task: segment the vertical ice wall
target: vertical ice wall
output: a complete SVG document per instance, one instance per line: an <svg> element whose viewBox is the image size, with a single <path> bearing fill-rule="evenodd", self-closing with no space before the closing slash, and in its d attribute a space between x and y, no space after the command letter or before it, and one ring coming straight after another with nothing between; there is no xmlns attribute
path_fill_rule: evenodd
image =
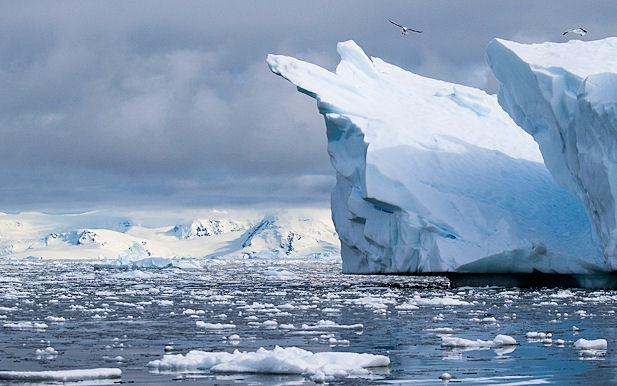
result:
<svg viewBox="0 0 617 386"><path fill-rule="evenodd" d="M604 257L612 269L617 269L617 210L615 201L617 188L617 38L609 38L601 40L587 42L573 41L563 43L521 44L499 39L492 40L487 49L487 60L500 83L499 102L518 124L534 137L540 147L548 169L562 185L575 193L584 205L594 228L595 234L603 248Z"/></svg>
<svg viewBox="0 0 617 386"><path fill-rule="evenodd" d="M267 61L272 71L296 85L300 91L316 99L319 110L326 122L329 152L338 182L332 194L332 215L341 242L344 271L365 273L470 270L493 272L584 272L603 268L596 265L600 252L591 235L591 228L582 206L575 196L559 186L547 171L538 148L532 137L519 128L500 107L496 99L481 90L422 77L366 55L353 41L338 44L341 61L334 73L314 65L281 55L269 55Z"/></svg>

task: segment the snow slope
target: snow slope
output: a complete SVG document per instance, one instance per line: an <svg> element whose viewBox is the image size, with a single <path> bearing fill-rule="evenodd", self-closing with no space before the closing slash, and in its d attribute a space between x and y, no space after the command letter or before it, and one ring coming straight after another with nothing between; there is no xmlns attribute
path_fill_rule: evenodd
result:
<svg viewBox="0 0 617 386"><path fill-rule="evenodd" d="M39 213L0 214L0 258L87 259L112 259L119 258L118 263L152 264L157 262L156 258L165 258L243 256L295 257L339 255L339 250L337 237L327 210L307 208L297 208L275 211L208 211L202 212L138 213L127 216L119 216L105 212L93 212L74 215L50 215Z"/></svg>
<svg viewBox="0 0 617 386"><path fill-rule="evenodd" d="M603 254L612 269L617 269L617 134L617 38L585 42L575 40L565 43L521 44L499 39L492 40L487 49L487 59L500 83L499 101L503 107L522 128L532 135L539 144L547 166L560 184L576 194L585 207L596 235L603 249Z"/></svg>
<svg viewBox="0 0 617 386"><path fill-rule="evenodd" d="M533 138L518 127L500 107L496 99L481 90L427 78L403 70L376 58L369 58L352 40L337 44L341 60L334 73L312 64L281 55L268 55L267 62L271 70L296 85L299 91L316 99L319 112L325 116L329 153L338 179L331 198L332 216L340 238L344 272L365 273L442 271L531 272L536 269L546 272L586 272L606 269L583 207L574 195L558 185L545 167L539 149Z"/></svg>

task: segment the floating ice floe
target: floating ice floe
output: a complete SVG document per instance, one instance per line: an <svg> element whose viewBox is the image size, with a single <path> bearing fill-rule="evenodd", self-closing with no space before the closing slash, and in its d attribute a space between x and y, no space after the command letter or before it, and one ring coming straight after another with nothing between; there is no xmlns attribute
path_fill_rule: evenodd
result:
<svg viewBox="0 0 617 386"><path fill-rule="evenodd" d="M262 326L266 327L264 328L274 329L278 327L278 322L274 320L267 320L263 322L262 321Z"/></svg>
<svg viewBox="0 0 617 386"><path fill-rule="evenodd" d="M454 330L453 328L445 327L441 327L439 328L431 328L425 329L425 331L432 332L438 334L450 334L454 332Z"/></svg>
<svg viewBox="0 0 617 386"><path fill-rule="evenodd" d="M211 330L217 330L232 329L236 327L236 325L230 323L226 324L220 323L209 323L201 321L196 321L196 326L199 328Z"/></svg>
<svg viewBox="0 0 617 386"><path fill-rule="evenodd" d="M362 306L371 309L377 313L385 313L387 310L389 304L396 304L396 300L383 296L376 296L370 295L355 299L351 299L344 302L347 304L353 304Z"/></svg>
<svg viewBox="0 0 617 386"><path fill-rule="evenodd" d="M407 303L411 305L422 306L467 306L472 304L468 302L455 297L447 296L442 297L424 298L416 296Z"/></svg>
<svg viewBox="0 0 617 386"><path fill-rule="evenodd" d="M363 324L342 325L330 320L321 320L314 325L302 324L302 330L319 330L334 329L355 330L359 330L364 328Z"/></svg>
<svg viewBox="0 0 617 386"><path fill-rule="evenodd" d="M448 381L452 379L453 378L452 375L446 372L444 372L439 376L439 380L440 379L444 381Z"/></svg>
<svg viewBox="0 0 617 386"><path fill-rule="evenodd" d="M270 269L265 271L264 270L264 275L276 280L292 280L297 278L296 274L290 271L282 269Z"/></svg>
<svg viewBox="0 0 617 386"><path fill-rule="evenodd" d="M54 356L58 355L58 353L54 348L50 346L51 347L47 347L44 349L36 349L35 354L38 356Z"/></svg>
<svg viewBox="0 0 617 386"><path fill-rule="evenodd" d="M148 367L161 371L176 371L180 372L200 370L209 370L210 372L227 373L287 374L292 375L303 375L315 381L322 381L353 376L362 376L370 374L368 368L389 366L390 362L388 356L348 352L327 352L315 353L295 347L282 348L278 346L271 350L261 348L254 352L241 352L237 350L232 353L222 352L209 352L193 350L184 355L164 355L162 359L155 360L148 363Z"/></svg>
<svg viewBox="0 0 617 386"><path fill-rule="evenodd" d="M57 323L61 323L66 321L66 319L64 317L48 316L44 319L50 322Z"/></svg>
<svg viewBox="0 0 617 386"><path fill-rule="evenodd" d="M604 339L587 340L582 338L574 342L574 347L579 350L579 355L581 359L588 360L595 360L602 359L606 356L607 352L607 341Z"/></svg>
<svg viewBox="0 0 617 386"><path fill-rule="evenodd" d="M559 290L557 293L553 294L550 295L551 298L562 299L571 298L575 296L570 290Z"/></svg>
<svg viewBox="0 0 617 386"><path fill-rule="evenodd" d="M124 362L125 360L125 358L121 356L109 357L111 356L103 356L103 359L108 362L118 362L116 363Z"/></svg>
<svg viewBox="0 0 617 386"><path fill-rule="evenodd" d="M121 369L117 368L95 368L93 369L61 370L51 371L0 371L0 380L6 381L39 382L71 382L91 380L110 379L116 379L121 377L122 373Z"/></svg>
<svg viewBox="0 0 617 386"><path fill-rule="evenodd" d="M48 324L40 322L22 321L24 322L20 322L6 323L2 327L19 330L30 330L32 329L36 330L40 330L48 328Z"/></svg>
<svg viewBox="0 0 617 386"><path fill-rule="evenodd" d="M181 313L184 315L204 315L205 313L205 311L203 310L196 310L192 309L188 308L190 309L186 309Z"/></svg>
<svg viewBox="0 0 617 386"><path fill-rule="evenodd" d="M395 308L396 309L400 311L410 311L419 309L419 307L411 302L407 302L399 305L396 305Z"/></svg>
<svg viewBox="0 0 617 386"><path fill-rule="evenodd" d="M488 348L510 346L514 346L518 344L516 340L511 336L499 334L492 341L480 340L481 339L471 340L457 337L447 336L441 336L442 340L441 347L458 348Z"/></svg>
<svg viewBox="0 0 617 386"><path fill-rule="evenodd" d="M574 342L574 347L578 349L587 349L602 350L606 350L607 348L607 341L604 339L587 340L582 338Z"/></svg>
<svg viewBox="0 0 617 386"><path fill-rule="evenodd" d="M540 341L547 338L552 338L552 333L538 332L532 331L526 333L526 338L529 340L536 340Z"/></svg>

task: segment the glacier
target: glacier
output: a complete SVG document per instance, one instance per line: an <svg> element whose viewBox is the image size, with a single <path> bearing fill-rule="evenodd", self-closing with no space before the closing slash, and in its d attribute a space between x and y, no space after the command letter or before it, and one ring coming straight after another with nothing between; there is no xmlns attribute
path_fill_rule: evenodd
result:
<svg viewBox="0 0 617 386"><path fill-rule="evenodd" d="M575 40L564 43L523 44L495 38L487 47L487 60L500 84L498 97L502 106L525 131L532 135L539 145L547 167L561 185L575 194L583 204L593 227L595 237L601 246L603 257L611 270L617 269L617 138L617 38L613 37L600 40L583 42Z"/></svg>
<svg viewBox="0 0 617 386"><path fill-rule="evenodd" d="M543 154L532 136L518 127L498 103L497 98L477 89L424 77L404 70L375 57L368 57L354 41L338 43L337 50L341 59L334 72L285 55L268 55L267 62L272 72L290 81L301 92L315 99L319 111L325 118L328 152L336 174L336 184L331 196L332 217L340 240L344 273L478 272L487 273L589 273L609 270L585 209L575 193L556 182L544 163Z"/></svg>

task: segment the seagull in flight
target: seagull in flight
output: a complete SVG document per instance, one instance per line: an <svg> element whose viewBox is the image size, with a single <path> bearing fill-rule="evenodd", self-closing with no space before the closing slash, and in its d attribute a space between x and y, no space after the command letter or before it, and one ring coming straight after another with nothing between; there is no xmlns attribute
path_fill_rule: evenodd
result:
<svg viewBox="0 0 617 386"><path fill-rule="evenodd" d="M579 28L568 30L564 32L563 33L562 35L564 36L568 34L568 33L572 33L580 36L584 36L589 32L580 26Z"/></svg>
<svg viewBox="0 0 617 386"><path fill-rule="evenodd" d="M407 35L411 32L420 33L423 31L412 29L402 25L395 22L390 19L388 19L389 22L394 25L400 28L403 35Z"/></svg>

